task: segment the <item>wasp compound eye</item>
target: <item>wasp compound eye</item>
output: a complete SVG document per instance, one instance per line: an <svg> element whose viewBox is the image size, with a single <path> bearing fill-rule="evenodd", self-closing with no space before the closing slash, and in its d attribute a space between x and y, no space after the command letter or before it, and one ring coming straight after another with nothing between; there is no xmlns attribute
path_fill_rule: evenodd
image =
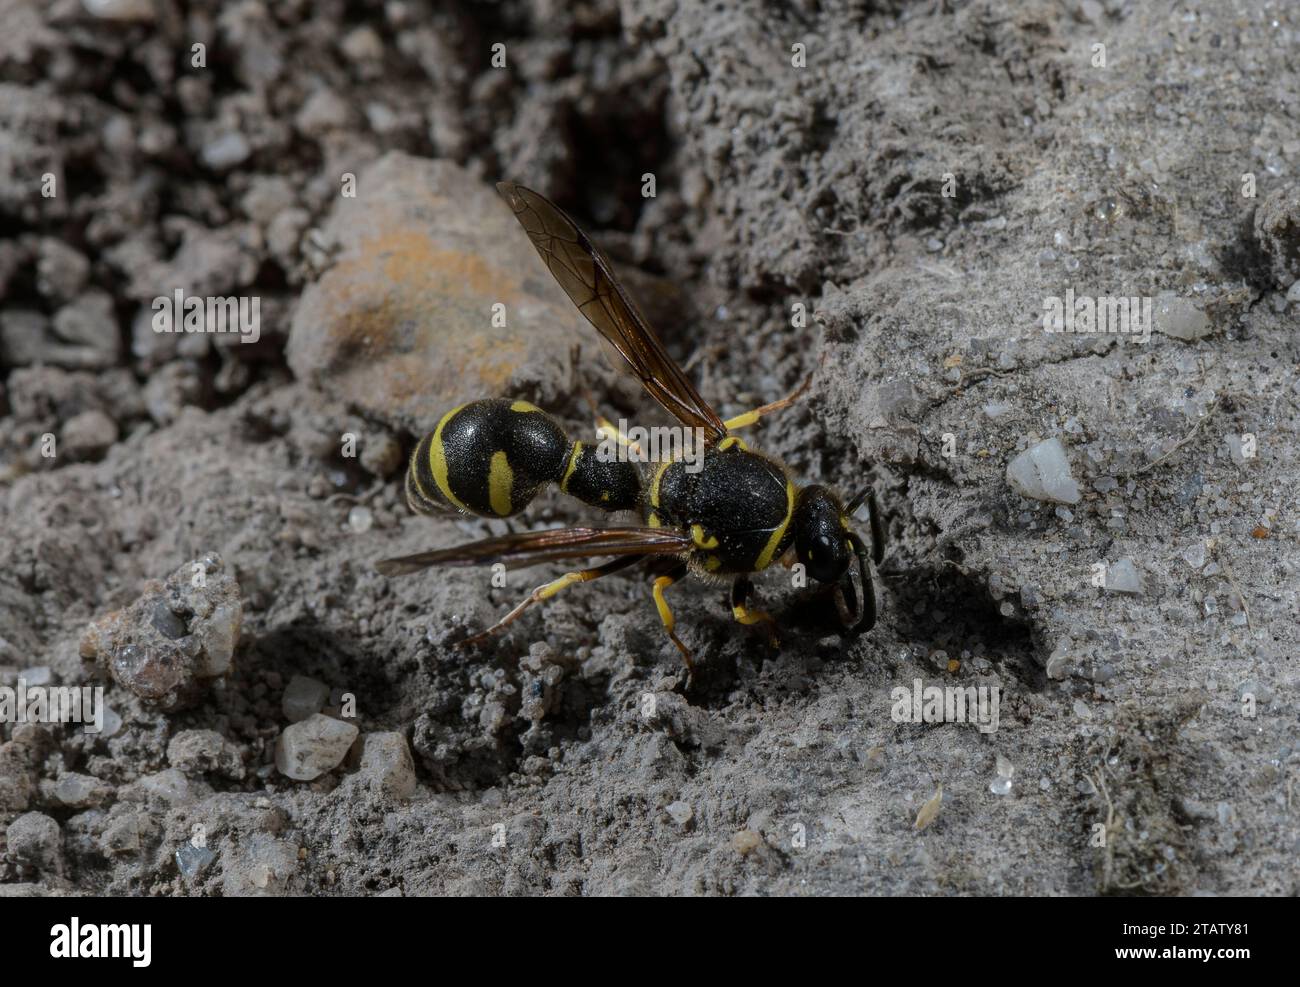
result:
<svg viewBox="0 0 1300 987"><path fill-rule="evenodd" d="M814 485L803 490L796 512L796 528L795 543L796 555L811 577L822 582L836 582L843 576L852 558L852 552L844 522L843 510L835 497L825 487Z"/></svg>

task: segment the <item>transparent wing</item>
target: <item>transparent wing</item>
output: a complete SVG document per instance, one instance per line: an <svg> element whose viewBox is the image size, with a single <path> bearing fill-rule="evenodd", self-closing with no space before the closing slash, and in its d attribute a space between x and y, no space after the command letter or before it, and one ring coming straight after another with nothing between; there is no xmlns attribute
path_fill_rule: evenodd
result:
<svg viewBox="0 0 1300 987"><path fill-rule="evenodd" d="M653 397L683 424L704 429L708 443L726 436L726 427L717 412L703 399L685 373L670 356L616 278L607 258L563 211L540 194L511 182L500 182L496 188L510 206L551 273L581 313L618 354Z"/></svg>
<svg viewBox="0 0 1300 987"><path fill-rule="evenodd" d="M640 527L589 528L576 527L527 532L489 538L446 549L437 550L377 562L376 570L386 576L406 575L433 566L464 566L502 562L509 568L520 568L544 562L598 556L675 555L691 549L691 539L683 533L672 529Z"/></svg>

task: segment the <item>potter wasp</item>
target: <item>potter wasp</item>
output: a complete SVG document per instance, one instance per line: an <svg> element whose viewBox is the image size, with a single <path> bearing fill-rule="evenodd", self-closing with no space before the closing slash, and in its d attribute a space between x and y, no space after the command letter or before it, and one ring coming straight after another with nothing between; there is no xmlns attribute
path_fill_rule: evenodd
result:
<svg viewBox="0 0 1300 987"><path fill-rule="evenodd" d="M689 574L714 580L730 579L733 617L742 624L772 623L771 615L748 606L752 575L779 561L802 563L808 576L830 587L843 628L855 634L873 627L877 609L874 567L883 557L883 526L869 485L846 505L825 485L798 486L783 464L750 448L735 432L795 402L809 382L786 398L724 421L669 355L615 275L608 259L561 209L538 193L506 181L497 186L549 270L576 307L655 400L704 442L697 462L668 456L642 470L634 458L602 456L598 447L571 439L553 417L525 400L483 399L449 410L415 448L406 476L406 497L413 511L426 514L453 512L501 519L520 513L544 486L553 482L564 492L607 512L634 511L644 520L643 526L576 527L509 534L377 563L378 572L392 577L432 567L503 563L509 569L545 562L611 557L601 564L572 571L537 588L493 626L459 643L474 644L505 628L530 607L567 588L645 562L653 582L653 596L664 627L691 671L691 654L677 635L664 591ZM864 503L869 510L869 542L852 528L850 519Z"/></svg>

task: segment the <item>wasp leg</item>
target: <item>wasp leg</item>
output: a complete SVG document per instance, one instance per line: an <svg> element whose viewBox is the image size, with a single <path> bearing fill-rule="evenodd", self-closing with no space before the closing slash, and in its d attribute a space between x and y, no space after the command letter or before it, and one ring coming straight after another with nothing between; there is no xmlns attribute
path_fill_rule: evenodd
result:
<svg viewBox="0 0 1300 987"><path fill-rule="evenodd" d="M867 504L869 512L869 522L871 537L871 556L874 563L878 565L882 562L885 552L885 538L883 521L872 489L867 492Z"/></svg>
<svg viewBox="0 0 1300 987"><path fill-rule="evenodd" d="M665 574L658 576L653 582L653 595L659 615L668 635L679 651L686 665L689 679L694 677L694 665L690 652L674 632L675 619L664 597L664 591L684 576L687 572L686 564L680 564Z"/></svg>
<svg viewBox="0 0 1300 987"><path fill-rule="evenodd" d="M751 411L726 420L724 424L727 430L731 431L752 425L765 415L788 407L797 401L807 390L812 383L813 375L810 374L797 389L786 397Z"/></svg>
<svg viewBox="0 0 1300 987"><path fill-rule="evenodd" d="M758 609L752 609L746 606L746 601L753 588L751 580L744 576L738 576L732 584L731 601L733 616L739 622L746 625L763 624L771 645L775 648L779 648L779 638L776 631L776 620L768 613Z"/></svg>
<svg viewBox="0 0 1300 987"><path fill-rule="evenodd" d="M603 438L608 437L621 446L628 448L632 454L639 458L643 458L643 452L638 443L629 440L623 432L601 413L589 389L583 388L583 395L591 410L595 419L597 435Z"/></svg>
<svg viewBox="0 0 1300 987"><path fill-rule="evenodd" d="M877 576L874 565L868 555L868 547L857 533L850 533L849 540L858 563L860 589L854 586L851 573L847 573L843 581L835 585L833 592L836 606L842 625L854 634L870 631L876 623L878 608Z"/></svg>
<svg viewBox="0 0 1300 987"><path fill-rule="evenodd" d="M626 556L596 567L570 572L535 589L522 601L497 622L483 631L458 642L456 647L463 647L479 643L491 636L500 632L508 625L518 619L530 606L550 598L569 586L581 582L588 582L628 567L644 559L637 556Z"/></svg>

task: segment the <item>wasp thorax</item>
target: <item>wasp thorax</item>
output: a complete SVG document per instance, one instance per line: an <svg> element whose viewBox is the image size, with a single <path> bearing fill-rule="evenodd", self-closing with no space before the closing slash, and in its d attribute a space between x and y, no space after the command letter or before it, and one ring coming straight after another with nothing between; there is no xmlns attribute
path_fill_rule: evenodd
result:
<svg viewBox="0 0 1300 987"><path fill-rule="evenodd" d="M806 568L808 575L821 582L835 582L843 576L852 558L852 548L849 542L844 512L838 498L822 485L811 485L801 491L795 514L795 549L797 558Z"/></svg>

